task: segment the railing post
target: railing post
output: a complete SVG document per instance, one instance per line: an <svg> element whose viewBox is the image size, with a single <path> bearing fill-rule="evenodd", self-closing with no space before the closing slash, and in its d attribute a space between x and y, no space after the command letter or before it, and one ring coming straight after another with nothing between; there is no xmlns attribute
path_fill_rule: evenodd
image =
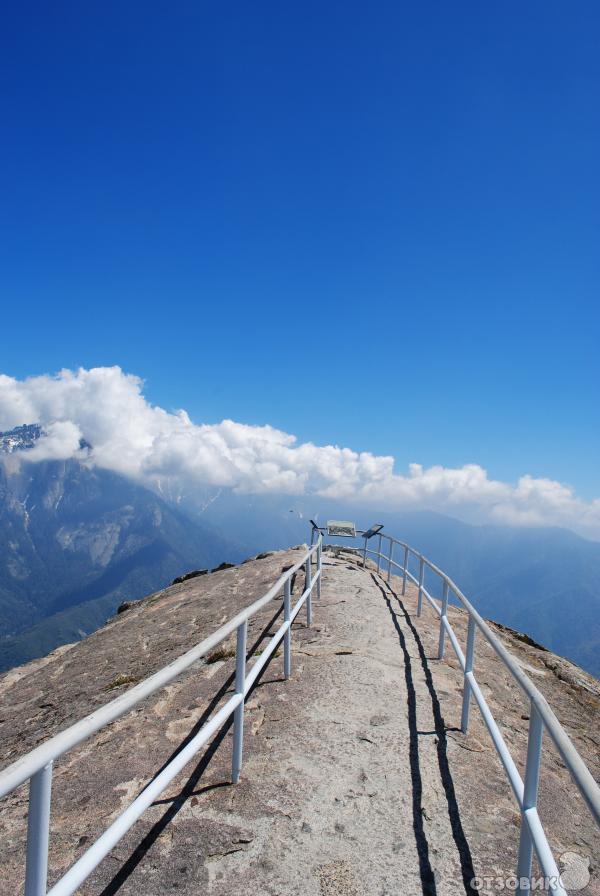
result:
<svg viewBox="0 0 600 896"><path fill-rule="evenodd" d="M442 603L440 621L438 653L438 658L439 660L443 659L445 650L445 623L447 615L448 601L448 581L444 578Z"/></svg>
<svg viewBox="0 0 600 896"><path fill-rule="evenodd" d="M418 598L417 616L420 617L422 613L423 587L424 579L424 561L423 557L420 557L419 585Z"/></svg>
<svg viewBox="0 0 600 896"><path fill-rule="evenodd" d="M317 570L319 574L317 582L317 598L321 598L321 589L322 567L322 544L323 543L319 542L317 550Z"/></svg>
<svg viewBox="0 0 600 896"><path fill-rule="evenodd" d="M311 587L312 583L311 560L310 556L306 558L305 567L305 589L311 589L308 594L306 599L307 613L307 626L312 625L312 589Z"/></svg>
<svg viewBox="0 0 600 896"><path fill-rule="evenodd" d="M543 723L535 705L531 702L526 766L525 770L523 803L521 815L521 824L517 871L518 888L517 893L529 893L531 881L531 871L533 852L533 842L525 814L526 810L536 807L537 803L541 757L543 733Z"/></svg>
<svg viewBox="0 0 600 896"><path fill-rule="evenodd" d="M465 659L465 664L461 726L462 733L467 733L469 721L471 689L471 684L467 674L473 671L475 638L476 628L474 618L469 616L468 632Z"/></svg>
<svg viewBox="0 0 600 896"><path fill-rule="evenodd" d="M246 620L237 627L235 689L236 693L242 695L242 701L234 711L234 724L232 770L232 782L236 785L239 781L242 766L243 752L243 733L245 686L246 660L247 630L248 624Z"/></svg>
<svg viewBox="0 0 600 896"><path fill-rule="evenodd" d="M380 574L381 560L382 535L380 534L379 533L378 540L377 565L377 574Z"/></svg>
<svg viewBox="0 0 600 896"><path fill-rule="evenodd" d="M367 548L367 539L365 536L364 540L363 557L363 570L366 566Z"/></svg>
<svg viewBox="0 0 600 896"><path fill-rule="evenodd" d="M291 626L290 624L284 635L284 675L287 680L291 677ZM289 623L291 618L291 579L288 578L284 585L284 621Z"/></svg>
<svg viewBox="0 0 600 896"><path fill-rule="evenodd" d="M27 835L26 867L25 896L45 896L47 884L48 851L52 779L52 761L30 778L29 789L28 830Z"/></svg>
<svg viewBox="0 0 600 896"><path fill-rule="evenodd" d="M393 555L394 543L390 537L390 549L388 559L388 576L387 581L390 582L392 573L392 563Z"/></svg>
<svg viewBox="0 0 600 896"><path fill-rule="evenodd" d="M404 552L403 580L402 587L402 596L404 596L406 591L407 571L408 562L409 550L407 545L405 545Z"/></svg>

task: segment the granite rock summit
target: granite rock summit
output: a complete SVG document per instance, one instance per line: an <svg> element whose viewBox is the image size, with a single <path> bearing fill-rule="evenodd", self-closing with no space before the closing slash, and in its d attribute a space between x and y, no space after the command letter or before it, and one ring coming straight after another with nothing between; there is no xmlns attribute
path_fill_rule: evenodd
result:
<svg viewBox="0 0 600 896"><path fill-rule="evenodd" d="M431 611L417 619L414 587L403 596L397 578L388 583L372 568L362 569L354 554L339 551L324 554L322 598L315 602L312 628L301 613L294 625L292 679L286 682L276 654L246 702L245 764L239 785L230 785L231 738L229 725L181 773L80 889L81 894L198 894L236 896L250 892L318 896L390 894L406 891L441 894L485 892L470 880L509 879L515 870L520 816L488 735L475 707L468 735L460 733L462 673L449 649L445 660L437 661L438 622ZM141 600L86 639L5 674L1 679L0 760L3 766L177 657L262 594L303 552L295 549L184 581ZM50 883L60 876L227 697L233 682L235 645L226 643L171 684L62 758L55 766L51 836ZM580 669L505 628L496 627L499 636L549 702L593 774L600 772L600 683ZM556 752L545 744L539 808L556 856L581 856L592 874L583 894L599 894L597 831ZM491 649L481 644L477 652L477 678L521 768L526 748L528 708L517 687ZM21 886L27 793L23 786L1 804L0 895L11 896ZM260 654L282 608L276 599L252 621L247 642L251 657ZM450 607L451 622L463 644L467 627L462 610ZM297 576L295 594L302 588L302 575Z"/></svg>

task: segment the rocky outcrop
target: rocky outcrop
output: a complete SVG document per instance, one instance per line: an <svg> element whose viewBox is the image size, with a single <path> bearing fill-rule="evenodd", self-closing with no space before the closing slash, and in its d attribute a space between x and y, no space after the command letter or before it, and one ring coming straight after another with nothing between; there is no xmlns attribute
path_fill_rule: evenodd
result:
<svg viewBox="0 0 600 896"><path fill-rule="evenodd" d="M194 570L190 572L183 575L177 577L173 580L171 584L174 585L182 584L184 582L197 577L208 574L209 570L207 569L203 569L199 570Z"/></svg>

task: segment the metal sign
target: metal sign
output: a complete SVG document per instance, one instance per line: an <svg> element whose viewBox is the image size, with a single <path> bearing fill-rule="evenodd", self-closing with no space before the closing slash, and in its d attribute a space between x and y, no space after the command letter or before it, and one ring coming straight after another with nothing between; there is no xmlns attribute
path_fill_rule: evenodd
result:
<svg viewBox="0 0 600 896"><path fill-rule="evenodd" d="M375 523L370 528L363 533L363 536L366 540L372 537L383 529L383 524Z"/></svg>

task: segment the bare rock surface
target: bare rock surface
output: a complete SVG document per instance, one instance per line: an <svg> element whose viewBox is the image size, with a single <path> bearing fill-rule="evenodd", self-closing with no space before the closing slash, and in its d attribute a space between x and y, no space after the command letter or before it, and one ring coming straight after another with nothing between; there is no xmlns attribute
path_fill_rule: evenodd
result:
<svg viewBox="0 0 600 896"><path fill-rule="evenodd" d="M415 588L402 595L399 579L387 582L371 568L360 569L355 555L324 554L322 598L314 601L314 625L308 629L302 611L293 628L293 679L284 681L281 658L275 655L246 703L244 767L239 785L230 785L231 729L226 727L182 772L82 886L81 894L210 894L214 896L301 894L312 896L389 896L406 892L430 894L474 893L471 878L510 878L516 866L519 818L509 785L475 705L466 737L460 731L462 674L448 644L446 660L437 661L438 622L430 607L417 619ZM301 547L183 582L137 603L89 638L0 677L0 762L4 765L168 663L265 592L283 570L303 555ZM55 763L49 880L54 883L232 692L235 644L230 640L171 684ZM600 766L600 684L573 664L524 641L522 635L497 627L499 635L548 700L596 777ZM597 830L553 746L545 743L539 808L556 855L573 852L590 860L591 880L581 894L600 894ZM521 770L526 747L528 707L518 687L493 652L479 639L476 654L477 677ZM27 792L24 786L0 803L0 895L22 892ZM250 663L275 629L282 602L274 600L249 627ZM452 607L449 615L462 644L466 639L465 613ZM298 575L293 595L300 595L304 576ZM480 892L496 892L502 888L492 882Z"/></svg>

